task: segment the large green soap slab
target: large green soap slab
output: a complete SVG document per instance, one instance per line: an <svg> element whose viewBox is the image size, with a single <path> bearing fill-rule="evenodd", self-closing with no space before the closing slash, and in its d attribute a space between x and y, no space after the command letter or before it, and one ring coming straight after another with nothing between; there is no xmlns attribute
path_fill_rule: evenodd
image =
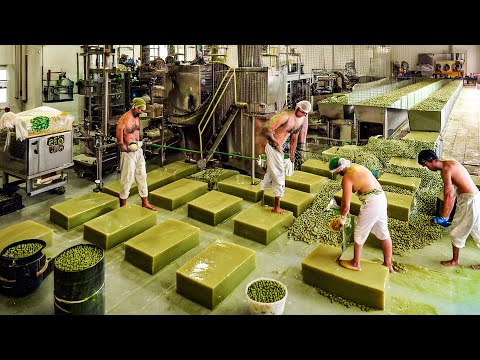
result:
<svg viewBox="0 0 480 360"><path fill-rule="evenodd" d="M301 166L301 171L306 172L325 177L332 179L336 179L337 174L332 173L329 168L329 163L316 159L307 159Z"/></svg>
<svg viewBox="0 0 480 360"><path fill-rule="evenodd" d="M188 216L192 218L210 225L215 226L229 218L242 210L243 199L233 195L213 190L187 203L188 211Z"/></svg>
<svg viewBox="0 0 480 360"><path fill-rule="evenodd" d="M147 173L147 183L148 191L150 192L161 187L174 181L175 181L175 175L165 170L165 168L158 168Z"/></svg>
<svg viewBox="0 0 480 360"><path fill-rule="evenodd" d="M217 306L256 268L256 252L246 247L222 240L218 240L202 251L182 266L176 271L176 291L183 296L205 307L213 310Z"/></svg>
<svg viewBox="0 0 480 360"><path fill-rule="evenodd" d="M149 193L149 200L151 204L158 206L167 210L174 210L194 199L208 192L208 184L200 181L182 178L157 189Z"/></svg>
<svg viewBox="0 0 480 360"><path fill-rule="evenodd" d="M388 185L395 186L410 190L415 192L419 187L421 183L421 178L411 177L405 177L397 174L389 173L384 173L377 179L381 185Z"/></svg>
<svg viewBox="0 0 480 360"><path fill-rule="evenodd" d="M252 177L246 175L238 174L218 182L218 190L236 196L243 198L245 200L253 202L257 202L261 200L263 194L263 190L261 190L261 186L260 181L262 180L255 177L252 185Z"/></svg>
<svg viewBox="0 0 480 360"><path fill-rule="evenodd" d="M361 271L354 271L341 267L337 261L342 252L341 248L323 244L319 244L314 250L303 259L301 263L303 280L307 284L319 288L327 292L352 301L360 305L364 305L370 308L383 310L385 307L386 291L389 277L389 271L386 267L378 263L374 263L367 260L361 260Z"/></svg>
<svg viewBox="0 0 480 360"><path fill-rule="evenodd" d="M295 170L291 176L285 176L285 183L286 187L295 189L309 193L318 193L321 188L329 179L325 177L302 171Z"/></svg>
<svg viewBox="0 0 480 360"><path fill-rule="evenodd" d="M297 190L289 188L285 188L284 195L281 199L280 207L287 210L291 211L296 218L303 213L311 204L315 198L315 194L312 194ZM265 204L273 207L275 198L273 194L273 189L268 189L264 191L264 198Z"/></svg>
<svg viewBox="0 0 480 360"><path fill-rule="evenodd" d="M50 221L51 221L65 229L69 230L88 221L93 219L119 207L119 198L102 192L91 192L86 194L73 198L50 207Z"/></svg>
<svg viewBox="0 0 480 360"><path fill-rule="evenodd" d="M0 252L7 246L15 242L23 240L34 239L39 239L45 241L47 246L52 245L54 230L48 227L31 220L28 220L12 225L0 230Z"/></svg>
<svg viewBox="0 0 480 360"><path fill-rule="evenodd" d="M120 180L116 180L118 181L114 181L107 184L102 187L102 192L103 192L107 194L112 195L118 198L119 197L120 187ZM138 187L136 183L137 182L134 182L131 187L129 196L134 195L138 193Z"/></svg>
<svg viewBox="0 0 480 360"><path fill-rule="evenodd" d="M273 207L263 206L257 203L249 207L234 217L234 233L238 235L255 241L267 245L284 233L289 226L293 223L294 218L292 212L288 210L284 210L284 214L280 214L271 212L272 208Z"/></svg>
<svg viewBox="0 0 480 360"><path fill-rule="evenodd" d="M100 247L104 250L109 250L148 229L156 224L157 214L156 212L134 204L129 204L114 210L87 222L84 225L84 239Z"/></svg>
<svg viewBox="0 0 480 360"><path fill-rule="evenodd" d="M435 143L437 140L439 136L439 132L423 131L410 131L408 134L403 137L404 140L421 141Z"/></svg>
<svg viewBox="0 0 480 360"><path fill-rule="evenodd" d="M184 161L178 161L165 165L164 168L165 170L175 175L175 181L193 174L197 172L198 171L197 166L196 164L187 163Z"/></svg>
<svg viewBox="0 0 480 360"><path fill-rule="evenodd" d="M478 189L480 190L480 176L472 175L471 176L471 177Z"/></svg>
<svg viewBox="0 0 480 360"><path fill-rule="evenodd" d="M413 196L410 195L400 194L384 191L387 199L387 216L393 218L398 219L404 221L408 221L410 213L412 209L413 205ZM361 207L362 203L356 193L352 193L350 207L350 213L354 215L358 215ZM334 198L338 205L340 205L343 192L343 189L334 194Z"/></svg>
<svg viewBox="0 0 480 360"><path fill-rule="evenodd" d="M422 169L423 167L419 164L418 163L417 159L413 159L400 157L393 157L389 159L388 164L398 166L411 168L415 168Z"/></svg>
<svg viewBox="0 0 480 360"><path fill-rule="evenodd" d="M174 219L169 219L159 224L155 225L125 242L125 260L131 263L150 274L154 274L199 244L200 238L200 228Z"/></svg>
<svg viewBox="0 0 480 360"><path fill-rule="evenodd" d="M340 148L339 146L334 146L336 147L332 147L323 151L322 150L322 155L324 155L332 157L336 156Z"/></svg>

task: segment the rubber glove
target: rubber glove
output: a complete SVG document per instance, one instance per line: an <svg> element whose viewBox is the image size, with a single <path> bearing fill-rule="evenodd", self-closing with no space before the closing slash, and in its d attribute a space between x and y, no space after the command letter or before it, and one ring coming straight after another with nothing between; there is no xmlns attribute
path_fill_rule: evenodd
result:
<svg viewBox="0 0 480 360"><path fill-rule="evenodd" d="M432 223L433 222L440 225L444 227L448 227L450 225L448 221L448 218L440 217L435 217L432 219Z"/></svg>

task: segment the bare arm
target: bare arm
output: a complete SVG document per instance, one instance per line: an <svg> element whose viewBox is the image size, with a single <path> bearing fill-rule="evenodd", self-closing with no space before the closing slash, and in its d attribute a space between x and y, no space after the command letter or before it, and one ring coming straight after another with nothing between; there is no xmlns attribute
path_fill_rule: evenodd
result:
<svg viewBox="0 0 480 360"><path fill-rule="evenodd" d="M444 198L443 211L442 216L445 218L449 218L449 217L454 205L455 196L451 176L451 170L449 167L445 167L442 171L441 174L444 185Z"/></svg>
<svg viewBox="0 0 480 360"><path fill-rule="evenodd" d="M116 133L117 145L124 151L128 151L129 150L127 144L124 143L124 138L125 120L122 118L120 118L117 124Z"/></svg>
<svg viewBox="0 0 480 360"><path fill-rule="evenodd" d="M346 217L349 212L352 193L352 181L351 181L349 176L345 175L342 180L342 197L340 210L341 212L341 217L344 222L346 218Z"/></svg>

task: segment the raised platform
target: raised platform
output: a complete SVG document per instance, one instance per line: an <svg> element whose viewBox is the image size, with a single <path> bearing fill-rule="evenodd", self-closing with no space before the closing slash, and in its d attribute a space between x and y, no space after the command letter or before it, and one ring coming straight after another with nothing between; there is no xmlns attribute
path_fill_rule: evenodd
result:
<svg viewBox="0 0 480 360"><path fill-rule="evenodd" d="M388 185L400 187L414 192L417 191L420 186L421 182L421 178L411 177L405 177L400 175L389 173L384 173L377 179L381 185Z"/></svg>
<svg viewBox="0 0 480 360"><path fill-rule="evenodd" d="M359 304L367 306L373 309L378 309L382 310L385 308L386 292L389 276L388 268L380 264L374 263L367 260L360 260L361 271L356 271L347 269L340 266L337 260L342 254L341 248L337 248L329 245L319 244L314 250L303 259L301 263L303 279L305 283Z"/></svg>
<svg viewBox="0 0 480 360"><path fill-rule="evenodd" d="M296 218L303 213L311 204L315 198L315 194L308 193L294 189L289 188L285 188L284 195L281 199L280 208L291 211ZM268 189L264 191L264 200L266 204L272 207L274 206L274 197L272 189Z"/></svg>
<svg viewBox="0 0 480 360"><path fill-rule="evenodd" d="M7 246L15 242L23 240L34 239L39 239L45 241L48 247L52 244L54 232L53 229L43 225L31 220L27 220L7 227L0 230L0 252Z"/></svg>
<svg viewBox="0 0 480 360"><path fill-rule="evenodd" d="M148 209L134 204L128 204L89 221L84 224L84 239L100 247L104 250L109 250L148 229L156 224L157 216L157 212Z"/></svg>
<svg viewBox="0 0 480 360"><path fill-rule="evenodd" d="M169 219L159 224L155 225L125 242L125 260L150 274L154 274L199 244L200 236L200 229L192 225L173 219Z"/></svg>
<svg viewBox="0 0 480 360"><path fill-rule="evenodd" d="M289 226L293 223L294 219L292 211L284 210L284 214L272 213L272 207L264 206L258 203L257 203L244 210L233 218L234 220L234 233L238 235L260 243L266 245L267 245L284 233Z"/></svg>
<svg viewBox="0 0 480 360"><path fill-rule="evenodd" d="M97 217L116 209L119 207L119 198L105 193L97 192L89 192L89 193L73 198L57 204L50 207L50 221L62 227L67 230L71 229Z"/></svg>
<svg viewBox="0 0 480 360"><path fill-rule="evenodd" d="M212 226L215 226L231 217L242 210L243 199L239 197L214 190L211 191L187 203L188 211L188 216L192 218Z"/></svg>
<svg viewBox="0 0 480 360"><path fill-rule="evenodd" d="M208 184L200 181L180 178L180 179L175 181L153 191L149 193L149 200L151 204L158 206L164 209L172 211L185 204L208 192Z"/></svg>
<svg viewBox="0 0 480 360"><path fill-rule="evenodd" d="M237 174L225 179L218 182L218 190L236 196L243 198L245 200L253 202L257 202L261 200L263 193L260 183L261 179L254 178L254 186L252 183L252 177L247 175Z"/></svg>
<svg viewBox="0 0 480 360"><path fill-rule="evenodd" d="M217 306L250 274L256 267L256 252L246 247L222 240L218 240L209 246L187 262L176 271L176 291L183 296L203 306L212 310Z"/></svg>
<svg viewBox="0 0 480 360"><path fill-rule="evenodd" d="M285 176L285 186L290 188L309 193L318 193L321 188L329 179L325 177L302 171L295 170L291 176Z"/></svg>
<svg viewBox="0 0 480 360"><path fill-rule="evenodd" d="M329 169L329 163L316 159L307 159L301 166L301 171L310 173L321 176L326 177L330 179L336 179L337 175L337 174L332 173Z"/></svg>

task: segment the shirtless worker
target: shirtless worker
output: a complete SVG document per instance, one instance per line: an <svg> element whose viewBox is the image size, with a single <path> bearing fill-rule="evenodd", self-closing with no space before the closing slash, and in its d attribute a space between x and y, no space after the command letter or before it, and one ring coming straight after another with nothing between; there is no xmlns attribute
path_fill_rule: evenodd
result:
<svg viewBox="0 0 480 360"><path fill-rule="evenodd" d="M442 217L434 217L431 221L445 227L449 226L448 220L451 212L455 205L455 195L457 199L455 210L455 215L451 224L451 228L450 232L453 254L452 260L440 261L443 266L456 266L459 262L459 255L460 249L464 247L468 236L470 233L478 248L480 245L480 193L470 175L464 166L454 159L448 160L439 160L435 152L428 150L421 150L418 155L418 163L432 171L440 170L444 187L443 191L444 195L444 199ZM472 265L472 269L480 269L480 265Z"/></svg>
<svg viewBox="0 0 480 360"><path fill-rule="evenodd" d="M342 197L340 209L340 217L335 220L332 224L334 228L338 229L345 224L346 217L350 209L350 205L352 193L356 192L363 204L358 215L357 224L354 233L354 254L353 259L347 260L340 260L339 264L347 269L359 271L361 270L360 262L363 246L370 232L371 232L381 241L384 260L383 265L387 267L390 273L395 272L392 265L392 242L388 228L387 205L387 201L386 196L380 184L369 169L359 164L351 164L350 161L344 158L334 157L329 161L329 168L332 173L340 174L342 177Z"/></svg>
<svg viewBox="0 0 480 360"><path fill-rule="evenodd" d="M142 200L142 207L155 211L157 210L148 202L148 189L146 179L146 165L139 133L140 129L140 121L139 117L141 113L146 110L146 104L144 100L140 98L134 98L130 109L119 118L117 125L116 132L117 144L120 150L120 166L121 172L119 197L120 199L120 206L125 206L130 193L130 189L135 179L139 194Z"/></svg>
<svg viewBox="0 0 480 360"><path fill-rule="evenodd" d="M264 190L272 187L274 196L274 205L272 212L283 214L283 210L280 207L280 198L284 195L285 181L284 156L282 146L290 135L290 161L295 162L295 151L298 143L305 143L308 129L308 114L312 108L311 103L305 100L297 103L294 109L289 109L275 115L267 121L263 129L263 133L267 139L267 143L265 147L266 163L266 171L263 179L261 182L261 189Z"/></svg>

